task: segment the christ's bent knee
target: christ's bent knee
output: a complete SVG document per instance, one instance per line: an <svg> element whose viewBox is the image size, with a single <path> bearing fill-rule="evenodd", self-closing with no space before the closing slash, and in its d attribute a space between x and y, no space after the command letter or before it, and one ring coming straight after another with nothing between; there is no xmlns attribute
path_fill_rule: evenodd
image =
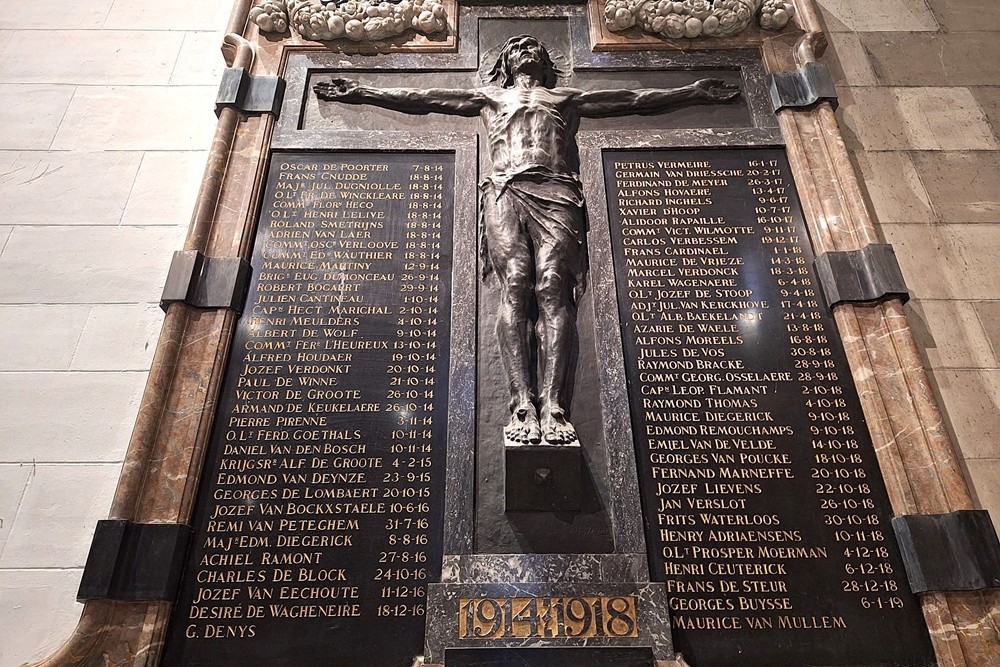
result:
<svg viewBox="0 0 1000 667"><path fill-rule="evenodd" d="M567 286L567 277L555 270L546 270L541 275L535 289L536 298L541 309L555 309L565 307L569 302Z"/></svg>
<svg viewBox="0 0 1000 667"><path fill-rule="evenodd" d="M502 287L502 298L505 304L516 306L526 306L534 290L534 286L527 267L517 263L508 263L501 277Z"/></svg>

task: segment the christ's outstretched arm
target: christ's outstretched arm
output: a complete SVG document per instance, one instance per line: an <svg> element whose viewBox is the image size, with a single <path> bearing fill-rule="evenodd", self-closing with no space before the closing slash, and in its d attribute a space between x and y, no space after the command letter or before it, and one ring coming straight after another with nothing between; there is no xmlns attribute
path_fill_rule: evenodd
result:
<svg viewBox="0 0 1000 667"><path fill-rule="evenodd" d="M726 83L718 79L702 79L690 85L672 89L604 90L582 91L575 96L577 112L584 117L607 117L637 114L642 115L662 113L687 104L728 102L739 96L739 88Z"/></svg>
<svg viewBox="0 0 1000 667"><path fill-rule="evenodd" d="M438 113L465 116L477 116L488 100L478 90L444 89L377 88L364 86L353 80L336 78L329 82L319 83L313 87L318 98L325 101L335 101L350 104L368 104L409 114L422 115L430 113Z"/></svg>

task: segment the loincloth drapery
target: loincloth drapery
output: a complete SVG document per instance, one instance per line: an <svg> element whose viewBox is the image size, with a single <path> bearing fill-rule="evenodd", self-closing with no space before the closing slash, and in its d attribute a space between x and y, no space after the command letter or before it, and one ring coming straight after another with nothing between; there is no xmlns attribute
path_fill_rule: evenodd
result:
<svg viewBox="0 0 1000 667"><path fill-rule="evenodd" d="M484 278L492 271L493 265L490 257L485 222L487 207L495 206L502 200L517 212L519 231L527 236L534 245L565 246L571 244L577 247L577 261L571 269L575 280L575 292L582 293L585 283L584 213L584 196L581 182L576 174L556 173L544 168L535 167L512 175L498 175L483 180L480 185L480 214L479 247L482 264L482 274Z"/></svg>

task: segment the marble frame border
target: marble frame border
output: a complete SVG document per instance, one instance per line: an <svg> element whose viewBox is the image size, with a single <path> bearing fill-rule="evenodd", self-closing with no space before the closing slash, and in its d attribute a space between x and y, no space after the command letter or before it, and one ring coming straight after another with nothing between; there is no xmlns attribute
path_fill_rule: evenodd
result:
<svg viewBox="0 0 1000 667"><path fill-rule="evenodd" d="M955 447L947 432L899 297L877 304L840 304L833 309L873 442L894 515L946 513L975 507ZM876 225L863 197L860 182L851 163L830 101L823 101L807 109L784 109L776 113L815 254L831 251L852 251L880 241ZM939 667L996 666L1000 642L1000 589L969 592L933 592L918 594ZM795 0L800 33L786 31L761 43L767 72L792 71L817 60L826 48L826 41L813 0Z"/></svg>

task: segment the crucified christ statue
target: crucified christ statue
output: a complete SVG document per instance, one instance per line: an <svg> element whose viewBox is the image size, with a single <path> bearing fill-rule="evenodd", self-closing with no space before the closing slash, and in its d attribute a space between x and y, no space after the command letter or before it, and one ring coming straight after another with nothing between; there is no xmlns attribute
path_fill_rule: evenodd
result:
<svg viewBox="0 0 1000 667"><path fill-rule="evenodd" d="M591 91L556 86L558 72L544 46L532 36L524 35L507 40L492 70L489 85L471 89L372 88L344 78L314 85L318 99L353 104L369 104L409 114L439 113L482 118L493 168L481 186L481 213L484 230L484 276L493 270L499 279L501 303L496 330L500 354L509 384L511 419L503 431L507 442L513 445L567 445L577 443L577 433L568 418L564 393L575 332L574 305L584 289L583 245L583 190L570 156L575 154L575 135L580 118L663 113L687 104L727 102L739 95L739 89L716 79L704 79L676 89L601 90ZM531 326L537 339L541 364L537 399L531 383ZM532 311L537 308L537 322L532 323Z"/></svg>

